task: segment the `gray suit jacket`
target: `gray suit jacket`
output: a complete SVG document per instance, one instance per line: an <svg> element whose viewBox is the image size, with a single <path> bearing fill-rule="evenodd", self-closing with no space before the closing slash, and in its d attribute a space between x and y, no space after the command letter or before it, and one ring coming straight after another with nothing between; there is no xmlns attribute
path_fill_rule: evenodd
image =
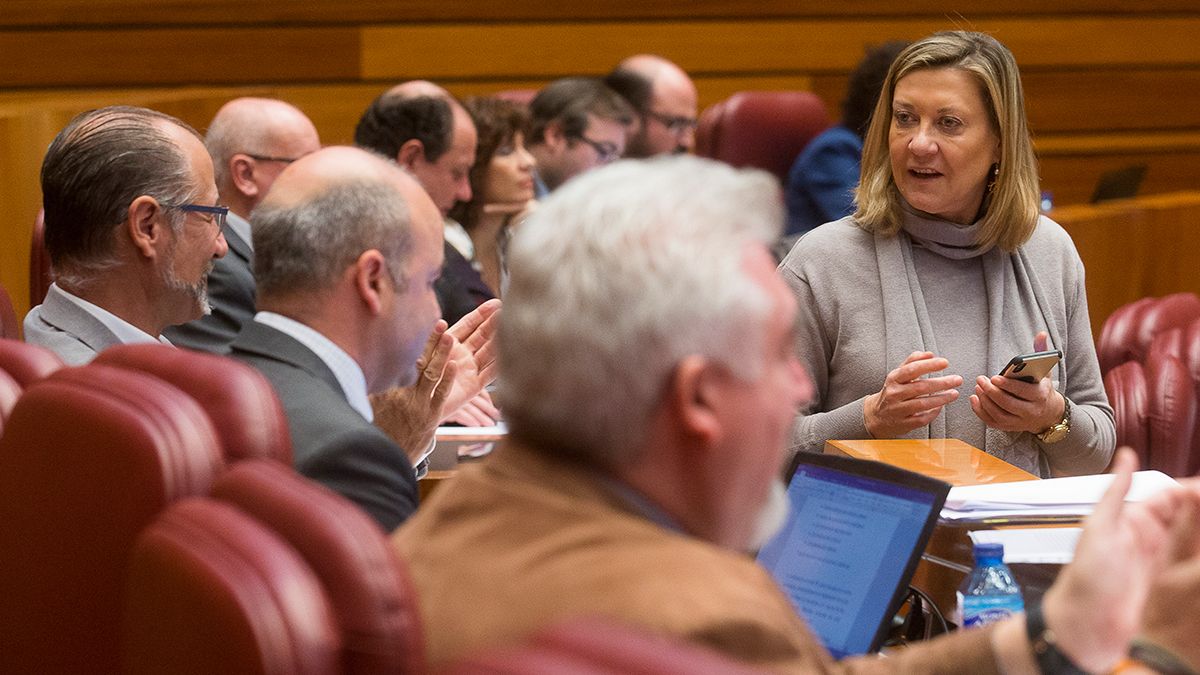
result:
<svg viewBox="0 0 1200 675"><path fill-rule="evenodd" d="M243 325L251 321L255 312L256 287L253 272L253 253L250 244L237 235L227 223L223 230L229 249L226 255L216 261L208 277L208 295L212 310L210 314L193 321L166 329L164 333L174 345L220 354L228 354L232 342ZM228 217L232 219L238 217L231 213Z"/></svg>
<svg viewBox="0 0 1200 675"><path fill-rule="evenodd" d="M66 297L56 284L52 284L42 304L33 308L24 319L24 340L28 343L45 347L56 353L67 365L81 365L90 361L101 351L113 345L121 344L121 340L98 319L81 308Z"/></svg>
<svg viewBox="0 0 1200 675"><path fill-rule="evenodd" d="M250 320L232 344L231 356L256 368L272 383L285 409L293 442L294 464L300 473L327 486L359 505L389 533L417 509L418 493L414 470L404 450L350 406L334 374L317 355L292 337L272 327Z"/></svg>

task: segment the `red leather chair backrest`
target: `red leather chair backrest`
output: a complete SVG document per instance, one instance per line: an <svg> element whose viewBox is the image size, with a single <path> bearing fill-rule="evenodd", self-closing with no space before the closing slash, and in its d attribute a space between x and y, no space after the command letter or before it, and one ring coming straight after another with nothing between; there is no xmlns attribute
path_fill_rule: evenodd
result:
<svg viewBox="0 0 1200 675"><path fill-rule="evenodd" d="M539 89L511 89L499 91L492 94L490 97L514 103L527 108L539 92Z"/></svg>
<svg viewBox="0 0 1200 675"><path fill-rule="evenodd" d="M1183 364L1191 376L1198 405L1200 407L1200 319L1196 319L1184 327L1171 329L1156 335L1150 346L1150 354L1163 353L1172 355ZM1193 475L1200 470L1200 421L1198 421L1192 447L1197 448L1197 460L1192 463L1189 475Z"/></svg>
<svg viewBox="0 0 1200 675"><path fill-rule="evenodd" d="M229 505L197 497L174 504L140 535L132 552L122 630L123 671L131 675L169 673L180 675L214 673L316 675L337 673L338 636L329 603L315 575L296 552L267 527Z"/></svg>
<svg viewBox="0 0 1200 675"><path fill-rule="evenodd" d="M166 505L185 496L206 493L222 464L212 424L197 403L184 393L148 375L97 365L62 369L27 388L15 407L0 442L0 672L115 672L118 667L119 620L128 558L136 536Z"/></svg>
<svg viewBox="0 0 1200 675"><path fill-rule="evenodd" d="M7 339L17 340L21 339L21 324L16 315L9 292L0 284L0 338Z"/></svg>
<svg viewBox="0 0 1200 675"><path fill-rule="evenodd" d="M266 525L294 547L316 574L331 601L338 627L343 637L343 671L351 675L420 673L425 671L424 641L414 589L404 566L391 547L384 532L358 508L340 496L277 463L259 460L248 460L232 466L214 485L211 497L234 505Z"/></svg>
<svg viewBox="0 0 1200 675"><path fill-rule="evenodd" d="M1158 351L1147 356L1145 365L1134 360L1114 368L1105 378L1105 385L1116 416L1117 445L1131 445L1138 452L1143 468L1155 469L1176 477L1193 475L1197 468L1197 459L1192 451L1197 422L1197 399L1194 384L1187 368L1174 356Z"/></svg>
<svg viewBox="0 0 1200 675"><path fill-rule="evenodd" d="M1106 373L1111 369L1129 360L1141 360L1145 358L1155 335L1173 328L1184 326L1200 317L1200 297L1192 293L1178 293L1158 298L1145 298L1120 307L1109 316L1102 328L1097 350L1102 373Z"/></svg>
<svg viewBox="0 0 1200 675"><path fill-rule="evenodd" d="M29 278L30 308L42 303L52 281L52 270L49 255L44 246L44 210L39 209L32 232L29 262Z"/></svg>
<svg viewBox="0 0 1200 675"><path fill-rule="evenodd" d="M697 155L723 161L737 167L753 167L768 170L784 182L793 162L810 140L831 124L823 100L809 91L748 91L738 93L704 111L697 129Z"/></svg>
<svg viewBox="0 0 1200 675"><path fill-rule="evenodd" d="M0 436L3 432L3 427L23 390L23 387L4 371L0 369Z"/></svg>
<svg viewBox="0 0 1200 675"><path fill-rule="evenodd" d="M443 675L463 675L485 673L496 675L548 675L560 673L579 675L743 675L759 674L764 672L706 648L653 634L644 630L619 625L607 620L585 618L566 622L540 632L523 645L497 649L462 660L439 672Z"/></svg>
<svg viewBox="0 0 1200 675"><path fill-rule="evenodd" d="M4 371L23 387L29 386L63 367L63 361L53 352L40 346L9 339L0 339L0 370Z"/></svg>
<svg viewBox="0 0 1200 675"><path fill-rule="evenodd" d="M148 373L176 386L198 401L212 419L228 462L253 457L274 459L292 466L292 445L285 413L271 384L254 368L229 358L152 343L113 346L100 353L94 362Z"/></svg>

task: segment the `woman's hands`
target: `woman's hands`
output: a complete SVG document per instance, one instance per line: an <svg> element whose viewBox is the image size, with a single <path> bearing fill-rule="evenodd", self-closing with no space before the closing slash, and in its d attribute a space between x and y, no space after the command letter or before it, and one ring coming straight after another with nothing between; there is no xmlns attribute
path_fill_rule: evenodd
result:
<svg viewBox="0 0 1200 675"><path fill-rule="evenodd" d="M1063 418L1065 403L1063 396L1055 389L1051 378L1047 377L1031 384L1012 378L997 375L992 377L977 376L975 392L970 398L972 410L989 427L1004 431L1039 433L1057 423ZM1034 351L1046 350L1048 335L1040 331L1034 339Z"/></svg>
<svg viewBox="0 0 1200 675"><path fill-rule="evenodd" d="M949 375L937 377L924 377L947 369L949 363L946 358L936 357L930 352L914 352L897 368L889 372L880 391L867 397L864 403L864 423L869 434L874 438L892 438L929 424L935 419L945 405L957 399L959 395L958 388L964 380L958 375Z"/></svg>

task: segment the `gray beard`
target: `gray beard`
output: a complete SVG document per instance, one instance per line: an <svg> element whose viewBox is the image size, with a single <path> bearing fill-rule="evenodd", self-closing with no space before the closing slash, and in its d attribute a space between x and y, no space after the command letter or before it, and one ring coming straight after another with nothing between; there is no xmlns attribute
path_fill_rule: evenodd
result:
<svg viewBox="0 0 1200 675"><path fill-rule="evenodd" d="M790 503L785 485L778 479L773 479L766 501L759 512L751 539L747 548L748 551L757 551L779 532L786 522L790 513Z"/></svg>
<svg viewBox="0 0 1200 675"><path fill-rule="evenodd" d="M214 263L210 262L200 280L195 283L188 283L178 278L170 267L165 268L162 277L165 285L169 291L177 291L186 294L200 310L202 316L211 314L211 306L207 294L207 279L213 268Z"/></svg>

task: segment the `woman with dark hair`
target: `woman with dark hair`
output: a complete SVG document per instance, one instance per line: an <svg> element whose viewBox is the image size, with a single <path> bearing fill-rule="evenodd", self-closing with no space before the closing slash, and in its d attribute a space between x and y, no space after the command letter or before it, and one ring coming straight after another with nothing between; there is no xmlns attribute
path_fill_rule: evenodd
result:
<svg viewBox="0 0 1200 675"><path fill-rule="evenodd" d="M956 31L933 34L903 50L890 68L866 135L855 213L803 235L779 268L799 300L796 347L817 388L811 413L798 419L793 431L793 449L820 451L826 439L885 438L959 438L1035 475L1099 473L1109 464L1115 444L1113 413L1103 387L1088 317L1083 265L1071 239L1059 225L1040 214L1037 165L1027 125L1020 76L1012 53L995 39L982 33ZM1062 351L1062 360L1046 378L1033 382L998 375L1012 356L1050 348Z"/></svg>
<svg viewBox="0 0 1200 675"><path fill-rule="evenodd" d="M792 235L802 233L822 224L851 214L854 210L853 191L859 179L863 139L888 69L895 58L909 43L894 40L870 49L850 76L842 106L841 121L812 139L798 156L790 170L786 188L786 197L788 217L786 233Z"/></svg>
<svg viewBox="0 0 1200 675"><path fill-rule="evenodd" d="M474 270L495 298L501 296L505 278L504 255L510 227L521 220L534 205L534 174L535 160L525 147L525 132L529 114L520 106L511 102L493 98L473 98L465 101L464 105L474 121L478 135L476 157L469 176L472 193L471 201L458 203L449 216L459 222L468 234Z"/></svg>

